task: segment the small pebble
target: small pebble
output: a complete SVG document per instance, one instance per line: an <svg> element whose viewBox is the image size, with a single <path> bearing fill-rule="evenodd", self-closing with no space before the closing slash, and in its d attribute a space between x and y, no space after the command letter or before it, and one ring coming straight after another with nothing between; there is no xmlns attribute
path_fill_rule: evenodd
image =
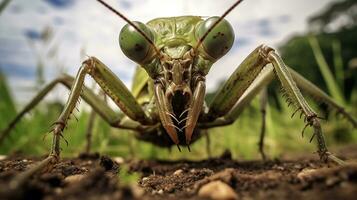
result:
<svg viewBox="0 0 357 200"><path fill-rule="evenodd" d="M183 172L183 170L181 169L176 170L173 174L173 175L178 176L182 174Z"/></svg>
<svg viewBox="0 0 357 200"><path fill-rule="evenodd" d="M65 178L64 181L65 182L69 184L77 183L82 180L85 176L81 174L75 174L77 175L72 175Z"/></svg>
<svg viewBox="0 0 357 200"><path fill-rule="evenodd" d="M113 160L119 164L125 163L124 162L124 158L120 157L114 157Z"/></svg>
<svg viewBox="0 0 357 200"><path fill-rule="evenodd" d="M162 195L164 193L163 189L160 189L157 193L157 194Z"/></svg>
<svg viewBox="0 0 357 200"><path fill-rule="evenodd" d="M63 191L63 189L59 187L58 187L54 189L55 194L61 194Z"/></svg>
<svg viewBox="0 0 357 200"><path fill-rule="evenodd" d="M215 200L234 200L238 198L237 194L235 192L230 186L225 183L221 181L212 181L214 182L210 182L202 186L199 190L198 195L199 197L208 198Z"/></svg>
<svg viewBox="0 0 357 200"><path fill-rule="evenodd" d="M281 166L277 165L274 165L272 168L272 169L277 170L283 171L285 168Z"/></svg>
<svg viewBox="0 0 357 200"><path fill-rule="evenodd" d="M85 163L88 165L92 164L94 162L91 160L89 160Z"/></svg>
<svg viewBox="0 0 357 200"><path fill-rule="evenodd" d="M169 185L165 186L164 191L170 193L174 192L175 188L175 185L173 184L167 184Z"/></svg>
<svg viewBox="0 0 357 200"><path fill-rule="evenodd" d="M303 169L303 166L300 164L296 164L295 163L294 168L299 170Z"/></svg>
<svg viewBox="0 0 357 200"><path fill-rule="evenodd" d="M317 170L315 169L305 169L303 170L299 173L297 174L297 178L301 180L311 179L316 174Z"/></svg>
<svg viewBox="0 0 357 200"><path fill-rule="evenodd" d="M2 160L6 159L6 156L4 155L0 155L0 160Z"/></svg>
<svg viewBox="0 0 357 200"><path fill-rule="evenodd" d="M143 177L142 180L142 182L144 182L150 179L147 177Z"/></svg>
<svg viewBox="0 0 357 200"><path fill-rule="evenodd" d="M315 163L309 163L309 167L314 168L316 168L317 167Z"/></svg>
<svg viewBox="0 0 357 200"><path fill-rule="evenodd" d="M90 171L85 167L81 167L80 169L86 172Z"/></svg>
<svg viewBox="0 0 357 200"><path fill-rule="evenodd" d="M325 182L326 186L330 187L335 185L339 183L340 181L340 179L338 177L335 176L327 178Z"/></svg>

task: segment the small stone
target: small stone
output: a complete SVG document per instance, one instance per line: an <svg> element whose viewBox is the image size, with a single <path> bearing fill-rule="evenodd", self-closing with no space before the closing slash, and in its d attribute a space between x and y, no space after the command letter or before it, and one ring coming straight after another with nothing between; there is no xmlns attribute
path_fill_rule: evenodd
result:
<svg viewBox="0 0 357 200"><path fill-rule="evenodd" d="M63 191L63 189L59 187L58 187L54 189L55 194L57 194L57 195L62 193Z"/></svg>
<svg viewBox="0 0 357 200"><path fill-rule="evenodd" d="M90 171L85 167L81 167L80 169L85 172L86 172Z"/></svg>
<svg viewBox="0 0 357 200"><path fill-rule="evenodd" d="M331 177L327 179L326 180L325 182L326 186L330 187L335 185L339 183L340 181L340 179L338 177L334 176L332 177Z"/></svg>
<svg viewBox="0 0 357 200"><path fill-rule="evenodd" d="M6 159L6 156L4 155L0 155L0 160L2 160Z"/></svg>
<svg viewBox="0 0 357 200"><path fill-rule="evenodd" d="M296 164L295 163L294 168L299 170L303 169L303 166L300 164Z"/></svg>
<svg viewBox="0 0 357 200"><path fill-rule="evenodd" d="M215 181L218 180L222 181L226 183L230 183L230 182L234 181L235 177L234 176L234 170L236 169L231 168L227 168L223 170L209 177L210 182L211 181ZM211 173L213 174L213 172Z"/></svg>
<svg viewBox="0 0 357 200"><path fill-rule="evenodd" d="M113 160L119 164L123 164L124 162L124 158L120 157L114 157Z"/></svg>
<svg viewBox="0 0 357 200"><path fill-rule="evenodd" d="M299 173L297 174L297 178L301 180L307 180L313 178L317 171L316 169L305 169L303 170Z"/></svg>
<svg viewBox="0 0 357 200"><path fill-rule="evenodd" d="M164 191L170 193L174 192L175 188L175 185L173 184L167 184L169 185L165 186Z"/></svg>
<svg viewBox="0 0 357 200"><path fill-rule="evenodd" d="M77 183L82 180L85 176L81 174L75 174L77 175L72 175L65 178L64 181L65 183L70 184Z"/></svg>
<svg viewBox="0 0 357 200"><path fill-rule="evenodd" d="M147 177L143 177L142 180L142 182L144 182L150 179Z"/></svg>
<svg viewBox="0 0 357 200"><path fill-rule="evenodd" d="M272 168L272 169L277 170L283 171L285 168L282 166L277 165L275 164Z"/></svg>
<svg viewBox="0 0 357 200"><path fill-rule="evenodd" d="M237 194L235 192L230 186L225 183L221 181L214 181L206 184L201 187L198 192L198 196L201 197L206 198L210 198L214 200L234 200L238 198Z"/></svg>
<svg viewBox="0 0 357 200"><path fill-rule="evenodd" d="M183 170L181 169L176 170L173 174L173 175L178 176L182 174L183 172Z"/></svg>
<svg viewBox="0 0 357 200"><path fill-rule="evenodd" d="M191 168L190 173L195 173L196 171L196 169L192 169Z"/></svg>
<svg viewBox="0 0 357 200"><path fill-rule="evenodd" d="M162 195L164 193L163 189L160 189L157 193L157 194Z"/></svg>
<svg viewBox="0 0 357 200"><path fill-rule="evenodd" d="M314 163L309 163L309 167L313 168L317 168L317 165Z"/></svg>
<svg viewBox="0 0 357 200"><path fill-rule="evenodd" d="M88 160L86 163L88 165L90 165L94 162L92 160Z"/></svg>

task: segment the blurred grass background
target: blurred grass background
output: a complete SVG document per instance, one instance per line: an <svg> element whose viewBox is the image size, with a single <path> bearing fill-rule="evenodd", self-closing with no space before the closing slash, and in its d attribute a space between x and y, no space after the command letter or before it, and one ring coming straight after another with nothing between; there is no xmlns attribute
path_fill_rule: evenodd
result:
<svg viewBox="0 0 357 200"><path fill-rule="evenodd" d="M280 47L279 51L286 63L329 94L355 117L357 116L357 92L356 88L357 72L357 25L356 2L351 0L338 1L325 10L310 19L311 32L304 35L296 35ZM267 124L265 146L265 151L270 158L278 157L284 154L292 152L302 152L311 153L315 151L315 145L309 143L312 130L308 129L303 139L300 135L305 123L297 117L290 118L294 108L289 108L279 93L279 84L276 80L269 88L269 106L267 112ZM177 159L181 158L200 159L207 157L206 146L206 140L203 138L192 146L191 154L185 149L180 153L175 147L171 150L160 148L136 140L132 132L128 131L110 128L103 120L97 117L94 125L92 151L115 156L142 158ZM52 123L56 120L63 108L63 102L52 102L44 101L23 118L10 135L0 147L0 154L9 154L17 152L30 155L42 155L48 153L52 136L48 132ZM232 125L209 130L212 155L217 156L227 149L231 151L234 158L243 159L253 159L260 158L258 151L258 143L261 125L261 116L258 99L256 99L245 110L239 119ZM347 121L335 116L334 112L308 98L309 101L321 116L328 116L328 120L321 122L328 146L345 145L357 142L357 133ZM62 141L63 156L74 156L85 150L85 137L90 111L82 109L77 115L78 121L71 119L63 136L70 142L68 146ZM0 130L3 130L23 105L18 106L17 100L13 98L5 76L0 71ZM38 56L37 84L36 91L43 85L43 62L47 59L53 59L53 52L44 56ZM353 21L332 31L328 28L340 15L349 16ZM50 30L44 30L43 40L47 40ZM214 93L206 95L208 102Z"/></svg>

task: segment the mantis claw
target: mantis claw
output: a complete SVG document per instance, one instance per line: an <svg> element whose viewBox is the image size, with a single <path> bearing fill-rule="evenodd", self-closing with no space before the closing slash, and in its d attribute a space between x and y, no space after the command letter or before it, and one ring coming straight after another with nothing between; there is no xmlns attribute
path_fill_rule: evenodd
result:
<svg viewBox="0 0 357 200"><path fill-rule="evenodd" d="M189 152L191 152L190 145L188 143L187 147Z"/></svg>
<svg viewBox="0 0 357 200"><path fill-rule="evenodd" d="M181 152L181 149L178 143L177 145L177 149L178 147L179 152Z"/></svg>
<svg viewBox="0 0 357 200"><path fill-rule="evenodd" d="M194 92L193 99L195 99L196 100L192 102L189 108L185 128L186 145L190 144L194 128L195 128L200 112L198 112L202 109L204 101L205 93L205 85L204 80L200 80L202 81L198 81L197 86Z"/></svg>

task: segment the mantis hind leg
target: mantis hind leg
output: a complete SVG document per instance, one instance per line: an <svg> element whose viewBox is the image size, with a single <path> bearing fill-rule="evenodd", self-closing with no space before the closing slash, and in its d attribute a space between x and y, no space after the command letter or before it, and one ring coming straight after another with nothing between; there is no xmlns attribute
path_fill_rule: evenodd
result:
<svg viewBox="0 0 357 200"><path fill-rule="evenodd" d="M209 112L204 115L199 127L206 128L229 124L233 122L240 114L246 105L250 102L252 98L258 94L260 90L271 82L274 77L279 80L290 104L295 105L305 116L304 120L307 126L313 127L314 131L314 135L317 139L317 147L321 160L326 161L330 159L340 164L344 163L327 151L319 120L317 115L308 104L302 95L295 82L294 79L298 79L296 74L291 75L290 70L284 63L280 57L276 54L274 50L266 46L260 46L247 57L239 67L221 88L213 99L209 108ZM341 107L336 104L333 100L320 90L322 92L316 92L307 86L304 89L318 97L324 102L335 108L347 117L351 122L356 122L347 112L342 112ZM305 79L299 79L298 82L301 86L308 83Z"/></svg>
<svg viewBox="0 0 357 200"><path fill-rule="evenodd" d="M266 110L268 98L267 89L267 87L265 87L261 90L260 94L259 99L260 97L260 109L262 117L261 129L259 143L258 142L259 152L263 160L267 159L266 158L266 155L264 151L264 142L266 131Z"/></svg>
<svg viewBox="0 0 357 200"><path fill-rule="evenodd" d="M139 127L138 122L136 126L134 122L128 123L121 123L122 117L117 113L112 110L100 97L95 94L87 87L83 86L81 94L82 99L88 103L91 107L95 113L99 114L107 123L114 127L117 127L129 129L135 129ZM65 74L47 84L15 117L8 125L4 130L0 131L0 144L10 135L11 131L22 118L27 113L32 109L45 98L48 93L52 91L57 84L61 84L70 90L74 82L74 78ZM90 131L90 123L89 126L87 131L91 132Z"/></svg>
<svg viewBox="0 0 357 200"><path fill-rule="evenodd" d="M89 154L91 150L92 144L92 140L93 132L96 116L97 116L94 110L91 110L88 121L86 132L86 144L84 153Z"/></svg>
<svg viewBox="0 0 357 200"><path fill-rule="evenodd" d="M22 118L23 116L34 108L37 104L41 102L46 95L51 91L52 91L57 84L61 84L70 89L74 81L74 78L65 74L52 81L48 84L28 103L15 117L8 125L5 129L1 131L0 140L0 144L10 135L11 131ZM85 86L81 95L84 100L110 124L115 124L118 119L118 115L99 98L92 91Z"/></svg>
<svg viewBox="0 0 357 200"><path fill-rule="evenodd" d="M299 88L305 93L312 97L317 101L325 104L330 108L335 111L346 119L352 124L354 128L357 128L357 121L345 110L343 106L340 105L336 102L329 96L315 85L301 75L292 69L290 67L289 70L292 76L296 82Z"/></svg>
<svg viewBox="0 0 357 200"><path fill-rule="evenodd" d="M62 77L56 79L51 82L40 91L31 101L31 102L26 105L15 117L8 125L5 129L0 131L0 144L8 137L11 132L11 131L21 119L24 115L37 105L54 87L56 84L61 82L63 78Z"/></svg>

